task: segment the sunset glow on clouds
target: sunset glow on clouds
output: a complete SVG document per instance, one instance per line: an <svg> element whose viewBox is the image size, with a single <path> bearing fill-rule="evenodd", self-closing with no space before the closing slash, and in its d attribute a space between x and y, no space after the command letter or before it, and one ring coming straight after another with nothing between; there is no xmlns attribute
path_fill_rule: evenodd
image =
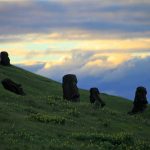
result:
<svg viewBox="0 0 150 150"><path fill-rule="evenodd" d="M115 0L109 0L105 1L99 0L88 0L84 1L74 0L19 0L21 1L9 0L4 1L0 0L0 41L1 51L5 50L9 52L12 64L20 65L25 68L39 74L61 81L62 75L69 73L76 73L78 76L80 81L79 85L84 88L88 88L91 86L98 86L103 90L111 93L128 97L127 92L118 90L118 87L111 87L112 81L116 80L112 77L108 77L112 71L112 75L118 77L116 84L120 82L120 80L125 80L125 84L122 83L122 88L127 84L126 79L125 70L126 68L130 75L131 67L135 68L141 70L136 64L144 64L149 61L150 57L150 0L129 0L125 1ZM146 80L150 79L150 74L149 73L144 81L135 80L132 86L133 90L139 84L144 84L149 87L146 83ZM120 67L125 68L123 71ZM141 78L136 74L137 78Z"/></svg>

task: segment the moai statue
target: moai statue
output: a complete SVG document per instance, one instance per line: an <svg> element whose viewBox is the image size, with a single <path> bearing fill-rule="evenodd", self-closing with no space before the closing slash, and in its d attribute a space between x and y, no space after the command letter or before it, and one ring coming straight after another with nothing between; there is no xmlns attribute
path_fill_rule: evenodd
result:
<svg viewBox="0 0 150 150"><path fill-rule="evenodd" d="M10 64L10 60L7 52L4 51L0 53L0 64L5 66L9 66Z"/></svg>
<svg viewBox="0 0 150 150"><path fill-rule="evenodd" d="M104 101L101 99L99 90L97 89L99 88L91 88L90 91L90 101L91 103L95 103L97 105L101 105L101 107L104 107L106 105Z"/></svg>
<svg viewBox="0 0 150 150"><path fill-rule="evenodd" d="M146 108L148 103L146 95L147 95L147 91L146 88L141 86L142 87L137 87L135 94L135 96L133 104L134 105L132 111L127 114L134 114L140 112L144 112L144 111Z"/></svg>
<svg viewBox="0 0 150 150"><path fill-rule="evenodd" d="M25 95L25 94L21 86L21 84L18 84L14 82L10 79L5 79L1 81L2 84L5 89L10 91L19 95Z"/></svg>
<svg viewBox="0 0 150 150"><path fill-rule="evenodd" d="M64 76L63 77L63 81L62 85L63 91L63 98L69 101L77 102L80 101L80 96L79 91L77 85L77 81L78 83L76 76L77 75L69 74Z"/></svg>

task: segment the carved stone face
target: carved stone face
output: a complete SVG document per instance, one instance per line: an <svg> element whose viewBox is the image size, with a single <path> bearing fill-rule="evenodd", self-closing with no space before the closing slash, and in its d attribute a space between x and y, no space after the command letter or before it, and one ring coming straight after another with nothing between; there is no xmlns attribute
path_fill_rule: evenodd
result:
<svg viewBox="0 0 150 150"><path fill-rule="evenodd" d="M99 92L98 88L91 88L90 91L90 102L93 103L94 103L94 102L99 100L99 96L100 92Z"/></svg>
<svg viewBox="0 0 150 150"><path fill-rule="evenodd" d="M135 98L133 103L134 105L131 112L128 112L128 114L134 114L140 112L144 112L144 111L146 108L148 103L146 95L147 95L147 91L146 88L141 86L142 87L137 87L135 94Z"/></svg>
<svg viewBox="0 0 150 150"><path fill-rule="evenodd" d="M64 99L66 99L70 101L79 101L79 97L80 97L77 85L77 79L75 75L69 74L67 76L66 74L63 78L63 85L62 83L63 91L63 95Z"/></svg>
<svg viewBox="0 0 150 150"><path fill-rule="evenodd" d="M106 105L104 101L101 99L99 90L97 89L99 88L94 88L96 87L90 89L90 102L95 104L96 107L99 107L101 104L101 107L104 107Z"/></svg>
<svg viewBox="0 0 150 150"><path fill-rule="evenodd" d="M147 97L146 99L147 92L146 88L142 87L138 87L136 90L135 97L135 101L134 99L135 103L139 103L143 104L147 102Z"/></svg>
<svg viewBox="0 0 150 150"><path fill-rule="evenodd" d="M8 54L8 53L3 51L2 53L1 51L0 58L0 63L5 66L9 66L10 64L10 60Z"/></svg>
<svg viewBox="0 0 150 150"><path fill-rule="evenodd" d="M91 88L90 90L90 94L100 94L99 90L97 89L99 88Z"/></svg>

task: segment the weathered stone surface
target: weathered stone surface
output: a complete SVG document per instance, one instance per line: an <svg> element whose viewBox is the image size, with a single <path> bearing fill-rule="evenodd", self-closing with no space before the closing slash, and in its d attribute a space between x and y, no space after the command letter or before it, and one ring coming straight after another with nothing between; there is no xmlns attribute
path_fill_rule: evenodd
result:
<svg viewBox="0 0 150 150"><path fill-rule="evenodd" d="M63 87L63 98L67 100L75 102L80 101L80 96L79 91L77 85L77 81L78 83L76 76L77 75L69 74L67 76L66 74L63 78L62 89Z"/></svg>
<svg viewBox="0 0 150 150"><path fill-rule="evenodd" d="M7 52L4 51L0 53L0 64L5 66L9 66L10 65L10 61L9 56Z"/></svg>
<svg viewBox="0 0 150 150"><path fill-rule="evenodd" d="M1 80L3 81L1 82L3 86L5 89L10 91L19 95L25 95L25 94L21 86L21 84L18 84L9 79L3 79L5 80Z"/></svg>
<svg viewBox="0 0 150 150"><path fill-rule="evenodd" d="M103 107L106 105L104 101L101 99L99 90L97 89L99 88L94 88L96 87L90 89L90 101L91 103L100 104L102 108Z"/></svg>
<svg viewBox="0 0 150 150"><path fill-rule="evenodd" d="M146 88L141 86L142 87L139 87L136 89L135 96L133 104L134 105L132 111L128 113L131 114L138 113L139 112L143 112L146 108L148 103L146 95L147 95L147 91Z"/></svg>

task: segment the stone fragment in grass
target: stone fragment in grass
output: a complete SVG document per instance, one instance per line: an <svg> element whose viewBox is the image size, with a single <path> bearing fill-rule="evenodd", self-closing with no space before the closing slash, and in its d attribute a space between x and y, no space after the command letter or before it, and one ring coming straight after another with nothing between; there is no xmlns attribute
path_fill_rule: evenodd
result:
<svg viewBox="0 0 150 150"><path fill-rule="evenodd" d="M5 79L1 81L2 84L5 89L10 91L19 95L25 95L25 94L21 86L21 84L18 84L13 81L10 79Z"/></svg>

